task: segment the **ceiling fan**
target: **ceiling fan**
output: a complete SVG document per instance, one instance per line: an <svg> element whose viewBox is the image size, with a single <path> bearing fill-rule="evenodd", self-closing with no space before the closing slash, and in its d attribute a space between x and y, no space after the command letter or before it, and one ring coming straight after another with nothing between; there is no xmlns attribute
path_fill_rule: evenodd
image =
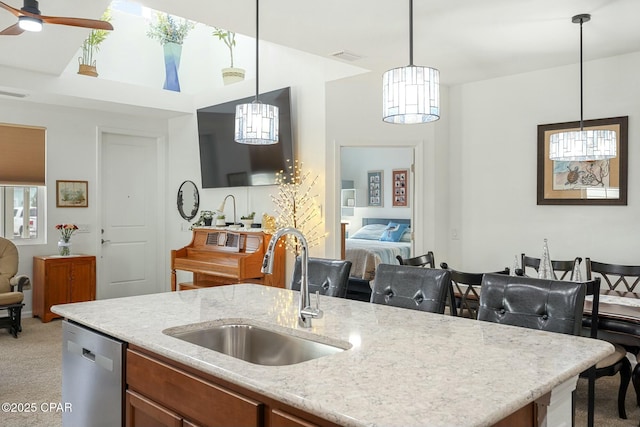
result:
<svg viewBox="0 0 640 427"><path fill-rule="evenodd" d="M25 31L41 31L43 23L63 25L108 30L113 30L113 26L108 22L99 20L80 18L65 17L45 16L40 13L37 0L24 0L23 6L20 10L10 6L0 1L0 8L4 8L18 18L17 23L0 31L0 35L18 35Z"/></svg>

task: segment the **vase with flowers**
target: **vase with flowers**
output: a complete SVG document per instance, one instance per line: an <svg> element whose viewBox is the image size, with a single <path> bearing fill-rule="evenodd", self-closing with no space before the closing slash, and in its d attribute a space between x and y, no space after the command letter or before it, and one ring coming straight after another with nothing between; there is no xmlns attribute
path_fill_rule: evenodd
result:
<svg viewBox="0 0 640 427"><path fill-rule="evenodd" d="M59 230L61 234L61 238L58 242L58 251L60 256L70 256L71 252L71 245L70 240L73 233L79 228L74 224L59 224L54 227Z"/></svg>
<svg viewBox="0 0 640 427"><path fill-rule="evenodd" d="M183 42L190 31L195 28L195 22L170 15L171 14L160 12L156 12L154 21L150 22L147 36L160 42L163 47L165 64L165 81L162 89L180 92L180 85L178 76Z"/></svg>

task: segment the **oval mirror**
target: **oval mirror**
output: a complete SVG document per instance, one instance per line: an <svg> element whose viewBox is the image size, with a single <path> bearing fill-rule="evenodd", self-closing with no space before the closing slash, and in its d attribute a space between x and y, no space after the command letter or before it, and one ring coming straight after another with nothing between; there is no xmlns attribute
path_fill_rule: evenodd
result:
<svg viewBox="0 0 640 427"><path fill-rule="evenodd" d="M177 205L180 215L186 220L191 221L196 215L199 208L199 192L194 182L188 180L182 183L179 188L177 198Z"/></svg>

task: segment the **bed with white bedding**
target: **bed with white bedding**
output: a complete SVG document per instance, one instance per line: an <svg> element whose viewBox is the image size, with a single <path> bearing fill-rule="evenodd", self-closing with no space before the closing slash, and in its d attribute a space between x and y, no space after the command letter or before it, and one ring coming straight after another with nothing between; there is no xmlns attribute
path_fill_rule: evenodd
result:
<svg viewBox="0 0 640 427"><path fill-rule="evenodd" d="M368 281L374 279L376 267L381 263L398 264L396 257L398 254L403 258L409 258L411 246L410 237L411 231L409 227L410 220L404 219L364 218L362 228L345 240L345 259L352 262L351 277Z"/></svg>

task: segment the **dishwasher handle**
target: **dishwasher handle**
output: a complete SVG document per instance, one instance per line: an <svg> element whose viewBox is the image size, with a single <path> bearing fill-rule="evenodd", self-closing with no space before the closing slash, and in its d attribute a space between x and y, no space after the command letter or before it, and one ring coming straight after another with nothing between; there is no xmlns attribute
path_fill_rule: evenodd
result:
<svg viewBox="0 0 640 427"><path fill-rule="evenodd" d="M82 356L90 361L95 363L95 353L85 348L82 348Z"/></svg>

